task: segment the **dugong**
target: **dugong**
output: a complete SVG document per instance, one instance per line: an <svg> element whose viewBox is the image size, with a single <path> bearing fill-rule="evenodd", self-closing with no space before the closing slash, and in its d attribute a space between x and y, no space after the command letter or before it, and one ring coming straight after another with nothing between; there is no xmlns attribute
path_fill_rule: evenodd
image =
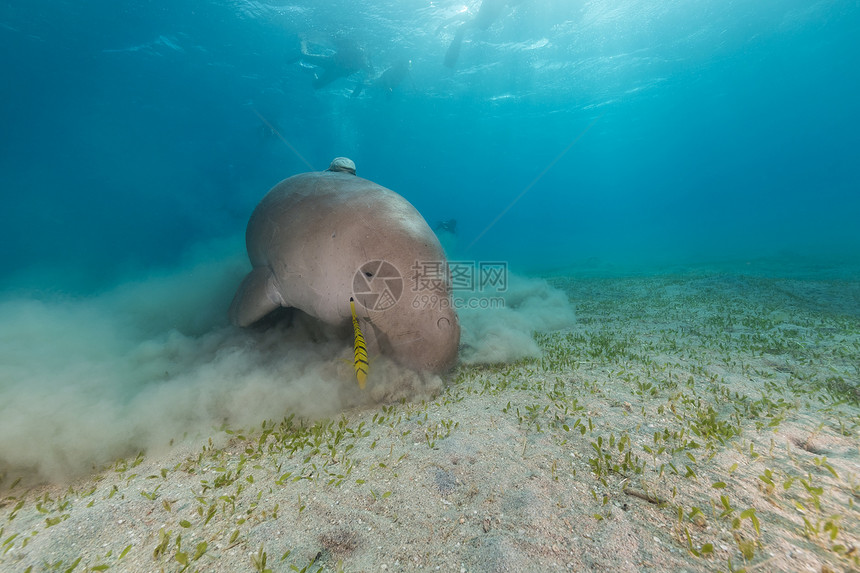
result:
<svg viewBox="0 0 860 573"><path fill-rule="evenodd" d="M437 238L421 215L406 199L389 189L355 175L354 162L338 157L327 171L303 173L285 179L273 187L252 212L246 231L247 252L253 268L238 288L229 311L231 322L240 327L251 325L279 307L294 307L331 325L351 324L350 298L354 296L359 323L371 355L381 353L412 369L435 372L447 371L456 363L460 336L460 324L452 302L450 277L444 252Z"/></svg>

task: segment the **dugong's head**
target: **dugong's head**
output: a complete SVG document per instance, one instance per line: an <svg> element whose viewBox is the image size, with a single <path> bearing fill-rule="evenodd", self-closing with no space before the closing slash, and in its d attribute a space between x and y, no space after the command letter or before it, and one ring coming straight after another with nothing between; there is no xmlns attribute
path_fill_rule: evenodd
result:
<svg viewBox="0 0 860 573"><path fill-rule="evenodd" d="M374 349L402 364L415 369L439 372L450 369L456 363L460 336L460 324L452 301L451 280L447 261L438 239L414 207L399 195L381 187L374 186L366 192L356 192L357 201L352 210L357 216L348 230L350 250L348 261L360 261L350 278L351 296L355 298L357 317L372 353Z"/></svg>
<svg viewBox="0 0 860 573"><path fill-rule="evenodd" d="M460 327L456 311L452 304L450 276L444 256L434 236L430 245L422 241L417 244L408 236L386 250L383 257L364 263L356 272L353 282L353 295L357 303L357 313L368 342L375 345L380 352L411 368L439 372L450 369L456 364L460 335Z"/></svg>
<svg viewBox="0 0 860 573"><path fill-rule="evenodd" d="M351 266L354 270L348 281L362 332L371 351L375 350L410 368L436 372L447 371L456 364L460 338L460 325L452 299L450 271L443 249L437 237L417 210L399 194L371 182L355 177L355 164L347 158L336 158L329 169L316 184L316 190L338 190L338 206L327 212L327 219L337 223L338 231L332 234L335 266L342 270ZM346 298L338 294L340 310ZM332 272L327 275L332 278L338 273Z"/></svg>

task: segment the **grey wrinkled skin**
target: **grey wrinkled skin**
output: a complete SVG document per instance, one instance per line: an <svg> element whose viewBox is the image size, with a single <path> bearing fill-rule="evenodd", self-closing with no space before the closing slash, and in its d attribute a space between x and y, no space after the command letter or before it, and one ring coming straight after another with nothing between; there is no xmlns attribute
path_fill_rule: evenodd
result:
<svg viewBox="0 0 860 573"><path fill-rule="evenodd" d="M435 372L447 371L456 363L460 332L458 317L451 304L450 282L447 272L431 284L436 290L430 290L419 269L427 268L426 264L445 263L445 256L437 238L417 210L401 196L386 188L348 173L326 171L300 174L282 181L269 191L253 212L246 231L247 250L253 269L238 288L229 311L231 323L243 327L251 325L279 307L297 308L329 324L339 325L351 322L350 297L355 296L357 314L370 354L382 353L413 369ZM390 306L373 304L374 298L355 292L356 273L369 261L384 261L393 265L402 279L399 298ZM367 278L376 291L392 283L373 276Z"/></svg>

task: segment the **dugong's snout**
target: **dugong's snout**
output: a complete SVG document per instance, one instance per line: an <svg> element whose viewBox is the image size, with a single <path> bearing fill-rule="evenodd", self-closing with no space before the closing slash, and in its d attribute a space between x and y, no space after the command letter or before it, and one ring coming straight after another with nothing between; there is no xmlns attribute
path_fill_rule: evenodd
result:
<svg viewBox="0 0 860 573"><path fill-rule="evenodd" d="M454 367L457 362L460 338L460 326L456 313L452 312L449 316L445 316L439 317L436 324L437 328L435 335L438 351L434 356L430 356L428 360L429 364L428 369L438 372L449 370Z"/></svg>
<svg viewBox="0 0 860 573"><path fill-rule="evenodd" d="M393 344L393 353L398 361L414 369L441 373L449 370L455 366L457 361L460 337L460 328L459 321L455 312L451 310L439 316L422 317L425 327L420 329L418 336L410 336L394 337Z"/></svg>

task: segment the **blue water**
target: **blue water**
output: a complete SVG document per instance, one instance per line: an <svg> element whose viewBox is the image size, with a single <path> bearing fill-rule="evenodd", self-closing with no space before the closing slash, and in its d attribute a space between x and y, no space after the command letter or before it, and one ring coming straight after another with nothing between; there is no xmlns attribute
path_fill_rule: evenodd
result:
<svg viewBox="0 0 860 573"><path fill-rule="evenodd" d="M195 2L157 0L150 2L7 2L0 6L0 48L3 54L0 166L2 192L0 280L34 269L64 268L53 280L94 287L124 270L171 264L188 248L218 237L240 237L253 206L274 183L297 172L325 168L332 157L345 154L356 161L359 174L396 190L415 204L430 223L455 217L466 257L510 261L514 267L538 271L594 264L660 269L663 265L771 257L852 260L860 253L860 110L860 66L856 66L860 4L855 0L779 0L736 2L522 0L503 3L485 30L474 24L481 1ZM300 51L333 56L337 37L351 42L367 55L368 68L317 89L311 84L320 71ZM355 88L404 58L412 61L408 75L391 90L370 86L355 95ZM445 54L461 26L464 38L454 67L444 66ZM519 196L519 200L489 229L491 222Z"/></svg>

